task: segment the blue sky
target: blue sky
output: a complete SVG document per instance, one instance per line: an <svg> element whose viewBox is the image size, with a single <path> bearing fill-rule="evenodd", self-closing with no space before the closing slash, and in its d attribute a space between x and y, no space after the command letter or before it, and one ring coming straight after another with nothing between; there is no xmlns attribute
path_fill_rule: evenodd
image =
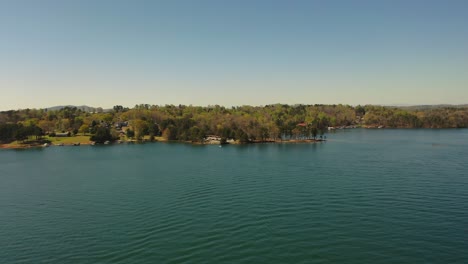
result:
<svg viewBox="0 0 468 264"><path fill-rule="evenodd" d="M131 107L138 103L160 104L227 105L260 105L276 103L387 104L415 104L468 103L468 1L397 1L260 1L248 0L229 1L179 0L163 1L90 1L68 0L47 1L0 0L0 110L24 108L36 108L67 104L109 107L119 104Z"/></svg>

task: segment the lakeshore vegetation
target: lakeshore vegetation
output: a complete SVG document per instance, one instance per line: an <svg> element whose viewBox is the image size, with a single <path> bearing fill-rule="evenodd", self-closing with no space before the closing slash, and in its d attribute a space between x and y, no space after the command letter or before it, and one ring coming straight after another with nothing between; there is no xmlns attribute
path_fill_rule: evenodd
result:
<svg viewBox="0 0 468 264"><path fill-rule="evenodd" d="M165 106L142 104L131 108L118 105L107 111L101 108L83 110L76 107L65 107L57 109L33 109L13 110L0 112L0 143L30 144L34 142L42 143L87 142L91 141L99 143L116 140L174 140L196 142L202 142L210 135L218 137L222 142L229 139L240 143L291 140L314 139L321 138L330 127L360 127L375 128L379 127L392 128L468 128L468 106L389 107L370 105L361 106L339 105L292 105L278 104L262 106L240 106L236 107L208 106L165 105Z"/></svg>

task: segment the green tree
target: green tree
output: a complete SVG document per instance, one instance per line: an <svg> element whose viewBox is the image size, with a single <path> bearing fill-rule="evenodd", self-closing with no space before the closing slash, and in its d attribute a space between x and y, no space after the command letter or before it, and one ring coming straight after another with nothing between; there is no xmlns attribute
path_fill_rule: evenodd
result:
<svg viewBox="0 0 468 264"><path fill-rule="evenodd" d="M126 130L126 135L128 138L133 139L135 136L135 132L133 130L129 129Z"/></svg>
<svg viewBox="0 0 468 264"><path fill-rule="evenodd" d="M87 132L88 134L90 129L89 126L86 124L82 124L84 125L81 125L78 131L78 132L83 134L84 136Z"/></svg>
<svg viewBox="0 0 468 264"><path fill-rule="evenodd" d="M105 127L99 127L98 129L97 127L96 133L90 137L90 140L95 142L98 143L103 143L106 141L112 141L116 139L111 136L110 129L109 129Z"/></svg>

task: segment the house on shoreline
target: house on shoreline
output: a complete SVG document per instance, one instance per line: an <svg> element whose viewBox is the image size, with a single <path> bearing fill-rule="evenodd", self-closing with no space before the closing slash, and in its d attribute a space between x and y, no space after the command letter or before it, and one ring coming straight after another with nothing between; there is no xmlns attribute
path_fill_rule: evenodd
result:
<svg viewBox="0 0 468 264"><path fill-rule="evenodd" d="M221 137L214 135L207 135L203 140L204 143L209 144L221 144Z"/></svg>
<svg viewBox="0 0 468 264"><path fill-rule="evenodd" d="M70 137L71 135L71 133L69 132L65 132L63 133L55 133L55 137Z"/></svg>
<svg viewBox="0 0 468 264"><path fill-rule="evenodd" d="M223 138L219 136L213 135L208 135L203 139L203 143L208 144L233 144L237 142L232 138Z"/></svg>

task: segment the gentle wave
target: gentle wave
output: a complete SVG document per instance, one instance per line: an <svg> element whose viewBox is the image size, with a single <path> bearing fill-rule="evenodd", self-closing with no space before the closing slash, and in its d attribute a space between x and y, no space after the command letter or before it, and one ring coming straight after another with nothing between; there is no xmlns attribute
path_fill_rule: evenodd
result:
<svg viewBox="0 0 468 264"><path fill-rule="evenodd" d="M434 136L431 131L400 131L399 137L390 136L386 130L357 130L349 133L330 135L330 141L322 144L228 146L221 148L210 146L203 147L180 144L155 144L120 146L104 148L52 148L39 152L0 152L0 262L5 263L463 263L468 259L466 229L468 217L467 166L468 149L465 140L466 130L450 131L448 137ZM443 139L439 147L433 147L432 142Z"/></svg>

